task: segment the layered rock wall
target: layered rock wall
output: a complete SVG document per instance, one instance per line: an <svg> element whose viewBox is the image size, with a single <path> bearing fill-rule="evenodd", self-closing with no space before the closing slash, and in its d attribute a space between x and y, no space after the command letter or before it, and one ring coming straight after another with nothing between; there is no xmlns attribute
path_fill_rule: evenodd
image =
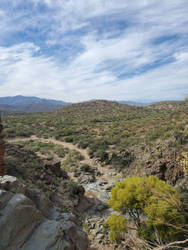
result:
<svg viewBox="0 0 188 250"><path fill-rule="evenodd" d="M0 176L4 176L6 171L6 167L5 169L6 166L4 161L5 145L4 140L3 142L3 137L2 133L3 127L1 123L1 117L0 119Z"/></svg>

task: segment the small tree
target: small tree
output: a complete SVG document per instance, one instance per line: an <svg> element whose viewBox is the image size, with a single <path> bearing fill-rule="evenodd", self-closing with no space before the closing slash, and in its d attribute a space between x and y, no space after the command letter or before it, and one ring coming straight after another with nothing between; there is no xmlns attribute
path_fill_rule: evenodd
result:
<svg viewBox="0 0 188 250"><path fill-rule="evenodd" d="M165 182L160 180L155 176L151 176L143 178L134 176L134 177L127 178L123 181L116 184L114 188L112 188L111 195L109 202L109 206L115 210L122 213L124 215L129 214L130 218L134 223L138 231L139 235L146 239L158 242L158 243L163 241L168 242L169 240L179 238L180 233L185 232L182 227L185 221L184 216L181 211L181 203L177 191L172 187ZM119 220L117 220L117 224L119 224Z"/></svg>

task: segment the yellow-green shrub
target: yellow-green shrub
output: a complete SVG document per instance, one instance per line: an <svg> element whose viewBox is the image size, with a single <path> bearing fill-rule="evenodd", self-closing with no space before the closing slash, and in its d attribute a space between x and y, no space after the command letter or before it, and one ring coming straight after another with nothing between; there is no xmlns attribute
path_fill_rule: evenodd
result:
<svg viewBox="0 0 188 250"><path fill-rule="evenodd" d="M108 218L106 224L107 222L107 225L110 231L109 236L111 241L114 242L119 240L122 232L126 232L127 230L127 222L125 218L126 217L120 216L122 215L111 214Z"/></svg>
<svg viewBox="0 0 188 250"><path fill-rule="evenodd" d="M144 226L148 228L157 228L157 230L165 232L165 239L161 240L167 240L177 235L178 231L175 227L180 227L184 222L184 216L179 212L181 208L181 203L178 194L175 189L165 182L160 180L155 176L144 177L144 178L135 176L133 177L127 178L123 181L116 184L114 188L112 188L111 193L112 194L108 204L112 208L117 211L123 214L129 213L129 215L135 223L138 229ZM141 220L141 214L145 219ZM159 235L164 235L163 233L161 234Z"/></svg>

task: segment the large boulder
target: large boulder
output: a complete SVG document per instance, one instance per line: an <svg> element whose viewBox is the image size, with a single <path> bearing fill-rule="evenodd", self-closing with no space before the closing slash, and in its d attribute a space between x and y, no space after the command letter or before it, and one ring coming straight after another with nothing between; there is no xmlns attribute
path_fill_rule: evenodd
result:
<svg viewBox="0 0 188 250"><path fill-rule="evenodd" d="M7 183L7 176L5 180L1 177L0 182L0 250L34 250L32 249L42 250L46 249L51 250L86 250L88 247L88 240L86 234L77 226L75 217L71 214L63 214L57 211L54 213L56 209L51 205L53 205L45 196L41 191L36 189L26 190L25 194L17 193L18 189L13 185L11 183L17 183L19 187L18 181L12 177L13 182ZM47 213L54 209L53 216L49 217ZM8 179L11 179L9 175Z"/></svg>
<svg viewBox="0 0 188 250"><path fill-rule="evenodd" d="M51 250L82 250L87 249L88 245L88 242L86 238L85 233L79 230L74 221L74 215L72 219L72 216L68 214L62 214L62 218L58 221L46 220L37 228L30 238L24 245L21 249L22 250L31 250L35 249L40 250L46 249Z"/></svg>
<svg viewBox="0 0 188 250"><path fill-rule="evenodd" d="M0 250L15 250L19 249L23 245L25 241L41 221L42 219L42 215L35 207L31 200L22 194L15 194L11 198L6 205L2 204L3 209L0 212ZM8 192L7 197L11 194Z"/></svg>

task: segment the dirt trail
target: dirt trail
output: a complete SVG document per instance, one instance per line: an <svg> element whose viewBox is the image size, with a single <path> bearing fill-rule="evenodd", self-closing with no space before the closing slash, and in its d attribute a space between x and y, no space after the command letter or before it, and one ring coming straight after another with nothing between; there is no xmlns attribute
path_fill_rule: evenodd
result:
<svg viewBox="0 0 188 250"><path fill-rule="evenodd" d="M54 144L61 145L61 146L69 148L71 150L75 150L79 152L84 156L84 160L81 162L97 168L102 174L103 175L99 178L97 179L101 179L109 182L113 180L114 180L114 176L110 176L109 173L116 175L117 178L121 176L114 171L108 168L110 167L106 165L102 167L91 159L86 149L81 149L79 148L75 145L71 143L60 141L53 138L47 138L49 139L41 138L38 137L34 135L33 136L25 138L18 138L8 139L7 142L10 143L14 143L22 141L26 141L33 140L39 141L45 143L50 143L50 142Z"/></svg>

